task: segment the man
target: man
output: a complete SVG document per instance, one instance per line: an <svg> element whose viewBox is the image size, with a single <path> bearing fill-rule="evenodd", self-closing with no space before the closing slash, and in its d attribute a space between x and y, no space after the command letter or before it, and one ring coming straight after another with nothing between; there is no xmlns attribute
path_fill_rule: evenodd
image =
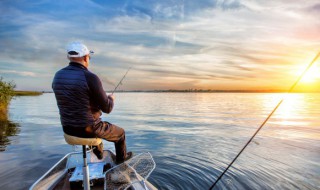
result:
<svg viewBox="0 0 320 190"><path fill-rule="evenodd" d="M90 63L90 57L93 53L83 44L79 42L73 42L67 46L67 55L70 62L68 66L58 71L53 80L52 87L55 94L60 115L60 118L64 133L73 136L85 138L91 138L98 137L115 143L116 157L116 163L118 164L128 159L132 156L132 152L126 152L125 131L121 128L108 122L102 121L100 117L102 112L109 113L112 111L114 104L114 96L112 95L107 96L102 86L100 79L94 74L87 69ZM103 158L103 142L98 147L94 147L93 151L99 160Z"/></svg>

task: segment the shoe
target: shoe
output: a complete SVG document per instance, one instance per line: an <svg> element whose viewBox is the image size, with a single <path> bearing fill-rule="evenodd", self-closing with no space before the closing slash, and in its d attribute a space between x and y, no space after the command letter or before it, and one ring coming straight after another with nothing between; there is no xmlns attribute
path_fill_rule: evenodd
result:
<svg viewBox="0 0 320 190"><path fill-rule="evenodd" d="M132 158L133 156L133 152L127 152L126 157L123 161L117 161L115 162L117 166L118 165L121 164L126 161Z"/></svg>
<svg viewBox="0 0 320 190"><path fill-rule="evenodd" d="M93 152L100 161L103 157L103 143L101 143L97 146L94 146L93 148Z"/></svg>
<svg viewBox="0 0 320 190"><path fill-rule="evenodd" d="M110 163L106 163L108 164L104 165L103 170L103 172L105 172L113 167L111 165Z"/></svg>

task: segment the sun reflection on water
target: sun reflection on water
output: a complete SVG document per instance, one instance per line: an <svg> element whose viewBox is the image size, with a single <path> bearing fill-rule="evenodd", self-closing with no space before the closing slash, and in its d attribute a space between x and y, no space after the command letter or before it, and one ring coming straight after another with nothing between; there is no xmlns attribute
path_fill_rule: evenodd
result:
<svg viewBox="0 0 320 190"><path fill-rule="evenodd" d="M297 117L299 117L301 110L304 106L305 101L304 100L304 95L302 94L285 94L283 98L284 98L284 100L280 106L275 114L281 121L279 123L282 125L293 125L298 124L296 120Z"/></svg>
<svg viewBox="0 0 320 190"><path fill-rule="evenodd" d="M313 106L320 106L316 102L312 103L312 101L308 100L310 94L300 93L295 93L291 94L283 94L283 102L271 118L268 125L272 128L272 131L269 131L269 135L275 137L284 139L299 140L308 138L309 139L320 140L320 135L314 132L313 126L316 125L312 122L316 121L316 113L310 112Z"/></svg>

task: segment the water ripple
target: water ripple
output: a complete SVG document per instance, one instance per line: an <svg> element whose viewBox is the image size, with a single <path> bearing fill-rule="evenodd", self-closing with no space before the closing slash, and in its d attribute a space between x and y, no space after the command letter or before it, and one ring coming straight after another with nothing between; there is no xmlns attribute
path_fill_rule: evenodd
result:
<svg viewBox="0 0 320 190"><path fill-rule="evenodd" d="M112 113L108 115L102 115L104 119L123 127L126 131L128 149L136 153L145 152L151 152L154 157L157 166L148 180L160 189L180 190L208 189L229 164L281 98L282 94L243 93L122 93L117 95L116 104ZM288 101L284 102L267 124L237 160L217 185L215 189L246 189L320 189L320 117L320 94L292 94ZM11 102L9 111L11 121L19 124L19 132L14 136L9 136L5 151L0 152L0 189L26 189L40 176L65 154L72 150L64 141L57 108L53 93L35 97L18 97ZM105 141L105 147L114 149L113 144Z"/></svg>

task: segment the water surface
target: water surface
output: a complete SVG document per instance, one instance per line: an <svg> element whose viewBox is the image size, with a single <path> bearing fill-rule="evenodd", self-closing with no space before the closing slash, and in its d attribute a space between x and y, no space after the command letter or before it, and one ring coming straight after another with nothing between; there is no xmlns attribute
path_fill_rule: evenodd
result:
<svg viewBox="0 0 320 190"><path fill-rule="evenodd" d="M284 95L275 93L137 93L117 93L116 98L116 105L111 115L102 115L105 119L126 129L128 149L136 153L150 152L158 165L148 180L160 189L208 189L224 169L231 161ZM262 130L234 164L218 184L215 189L320 189L320 94L291 94L280 107ZM54 96L50 93L39 96L27 97L17 97L10 103L9 118L13 132L4 134L5 143L1 142L0 157L0 189L27 189L58 160L73 149L65 143ZM113 144L105 141L104 146L114 151ZM5 125L1 124L2 133Z"/></svg>

